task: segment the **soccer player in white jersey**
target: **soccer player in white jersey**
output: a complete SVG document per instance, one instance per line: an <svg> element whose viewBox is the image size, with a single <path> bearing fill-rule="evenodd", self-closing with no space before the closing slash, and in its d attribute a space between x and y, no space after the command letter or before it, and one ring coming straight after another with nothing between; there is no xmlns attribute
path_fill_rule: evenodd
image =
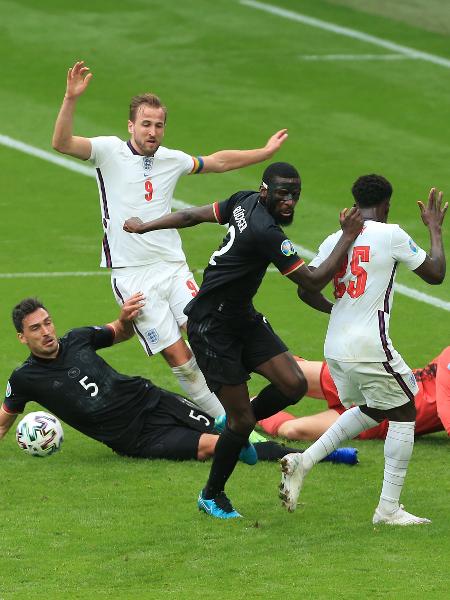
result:
<svg viewBox="0 0 450 600"><path fill-rule="evenodd" d="M393 346L389 336L389 324L392 306L394 281L398 263L403 263L429 284L439 284L443 282L446 268L441 229L448 203L442 206L442 192L430 191L427 207L419 201L422 220L429 230L431 241L431 249L429 254L417 246L404 230L397 225L387 223L392 187L386 179L378 175L367 175L359 178L352 187L352 193L364 219L364 228L348 251L347 259L334 279L336 301L332 308L324 349L326 359L343 406L358 405L343 413L331 427L303 454L290 454L281 460L282 476L280 495L284 506L290 511L295 510L304 478L314 465L344 442L388 418L389 426L384 446L385 464L383 484L380 499L373 517L373 524L407 525L429 523L428 519L418 517L405 511L399 501L414 443L415 411L414 398L418 390L414 375ZM310 266L317 267L328 257L343 232L336 232L324 241Z"/></svg>
<svg viewBox="0 0 450 600"><path fill-rule="evenodd" d="M68 71L66 93L56 121L52 145L58 151L83 160L90 160L96 168L103 228L104 232L101 265L112 269L111 283L116 300L120 305L138 291L144 292L147 300L144 308L134 322L135 330L145 351L150 355L161 352L185 391L197 405L214 417L223 414L224 410L214 394L210 392L192 353L180 335L187 319L182 311L199 289L188 267L178 232L174 230L155 231L141 236L130 236L122 230L123 222L131 215L137 215L144 221L149 221L170 213L174 189L180 176L193 173L223 172L253 164L270 158L280 147L287 137L287 130L283 129L274 134L263 148L248 150L224 150L201 158L161 146L165 130L167 111L157 96L148 93L132 98L128 126L130 138L126 143L116 136L86 138L72 135L73 117L77 100L85 91L92 77L88 67L80 60Z"/></svg>

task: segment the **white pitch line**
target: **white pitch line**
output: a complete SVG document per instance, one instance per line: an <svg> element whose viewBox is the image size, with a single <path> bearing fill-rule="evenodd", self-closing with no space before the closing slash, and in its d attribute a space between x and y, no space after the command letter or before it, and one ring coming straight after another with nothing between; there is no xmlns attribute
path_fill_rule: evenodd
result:
<svg viewBox="0 0 450 600"><path fill-rule="evenodd" d="M395 283L394 286L395 290L401 294L422 302L429 304L447 311L450 311L450 302L445 301L414 289L409 288L404 285L399 283Z"/></svg>
<svg viewBox="0 0 450 600"><path fill-rule="evenodd" d="M39 279L44 278L85 277L110 276L109 270L105 269L100 271L79 271L57 272L27 272L5 273L0 273L0 279L29 279L34 278ZM404 295L450 312L450 303L434 297L422 292L409 288L403 284L395 283L394 286L397 292ZM306 258L313 258L315 254L296 245L296 248L300 255ZM268 272L273 273L280 273L275 267L269 267ZM194 269L194 272L203 273L203 269Z"/></svg>
<svg viewBox="0 0 450 600"><path fill-rule="evenodd" d="M22 152L26 154L40 158L46 161L87 176L95 177L95 170L93 167L89 167L75 161L35 147L5 135L0 134L0 144L5 146Z"/></svg>
<svg viewBox="0 0 450 600"><path fill-rule="evenodd" d="M296 12L285 9L269 4L263 3L253 0L240 0L240 4L260 10L282 17L337 34L355 39L399 53L411 58L416 58L448 68L450 68L450 59L418 50L392 42L388 40L378 37L353 29L341 26Z"/></svg>
<svg viewBox="0 0 450 600"><path fill-rule="evenodd" d="M90 177L95 177L95 169L78 163L70 159L65 158L40 149L5 135L0 134L0 144L65 168ZM57 272L13 273L0 273L0 279L30 278L80 276L86 277L109 274L109 271L103 271ZM417 300L445 310L450 311L450 303L410 288L401 284L396 284L396 290L400 293ZM299 254L305 258L310 259L314 258L315 253L308 249L296 244L294 244ZM177 199L173 199L173 206L178 209L188 208L193 206L185 202Z"/></svg>
<svg viewBox="0 0 450 600"><path fill-rule="evenodd" d="M322 55L299 55L299 59L303 61L309 61L313 62L320 61L328 61L332 62L337 61L349 61L353 62L364 61L387 61L410 60L418 60L418 57L409 56L402 54L324 54Z"/></svg>

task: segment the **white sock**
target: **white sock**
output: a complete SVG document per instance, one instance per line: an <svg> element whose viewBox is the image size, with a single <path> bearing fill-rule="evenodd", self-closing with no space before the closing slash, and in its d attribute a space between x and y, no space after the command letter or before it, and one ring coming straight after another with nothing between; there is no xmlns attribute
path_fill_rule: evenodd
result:
<svg viewBox="0 0 450 600"><path fill-rule="evenodd" d="M390 421L387 435L385 440L384 449L385 463L383 483L380 499L379 506L383 511L388 513L396 510L399 504L399 500L413 448L415 423L413 422L402 422Z"/></svg>
<svg viewBox="0 0 450 600"><path fill-rule="evenodd" d="M225 410L215 395L209 389L207 385L203 374L198 366L194 356L190 360L183 365L171 368L173 373L177 378L182 388L193 402L203 411L215 418L225 413Z"/></svg>
<svg viewBox="0 0 450 600"><path fill-rule="evenodd" d="M313 444L303 453L303 463L306 470L310 469L329 454L338 448L341 442L354 438L360 433L377 425L376 421L361 411L359 407L353 407L343 413L333 425Z"/></svg>

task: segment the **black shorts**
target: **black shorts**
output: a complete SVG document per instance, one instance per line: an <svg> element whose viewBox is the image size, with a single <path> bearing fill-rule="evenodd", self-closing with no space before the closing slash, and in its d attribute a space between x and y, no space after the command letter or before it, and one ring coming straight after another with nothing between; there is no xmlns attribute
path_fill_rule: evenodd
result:
<svg viewBox="0 0 450 600"><path fill-rule="evenodd" d="M145 420L135 448L127 451L126 455L145 458L155 458L175 460L184 460L197 459L199 440L201 435L205 433L213 433L214 418L201 411L193 404L184 398L162 389L160 401L155 408L144 413Z"/></svg>
<svg viewBox="0 0 450 600"><path fill-rule="evenodd" d="M244 383L250 379L250 375L257 367L275 356L287 351L287 347L274 331L269 323L261 313L255 313L246 317L231 319L218 318L213 315L209 315L198 321L188 318L187 328L189 343L195 355L198 364L205 377L208 387L212 392L216 392L224 385L238 385Z"/></svg>

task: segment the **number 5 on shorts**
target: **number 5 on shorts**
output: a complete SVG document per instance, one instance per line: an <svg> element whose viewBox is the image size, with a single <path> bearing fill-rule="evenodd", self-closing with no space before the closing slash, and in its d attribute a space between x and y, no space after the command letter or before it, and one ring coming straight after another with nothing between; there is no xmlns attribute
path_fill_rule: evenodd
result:
<svg viewBox="0 0 450 600"><path fill-rule="evenodd" d="M206 426L208 426L212 423L210 421L205 415L201 414L195 414L195 410L191 409L189 415L189 417L199 422L203 420L204 421Z"/></svg>

